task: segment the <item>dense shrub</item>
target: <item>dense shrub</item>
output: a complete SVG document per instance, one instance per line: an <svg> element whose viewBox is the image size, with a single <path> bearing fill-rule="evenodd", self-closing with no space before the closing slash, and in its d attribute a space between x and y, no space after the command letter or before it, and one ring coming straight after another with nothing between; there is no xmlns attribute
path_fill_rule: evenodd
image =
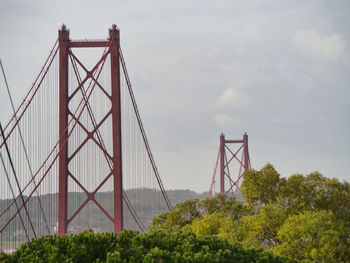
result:
<svg viewBox="0 0 350 263"><path fill-rule="evenodd" d="M114 233L94 233L90 231L83 232L78 234L58 236L48 236L37 239L22 245L14 254L10 255L1 254L0 258L2 262L102 262L262 262L274 262L278 263L287 262L295 262L284 258L272 255L261 250L245 250L241 245L229 243L227 240L216 237L198 237L194 234L189 232L178 231L171 234L167 234L161 231L155 231L144 234L140 234L134 231L127 230L120 233L119 239Z"/></svg>

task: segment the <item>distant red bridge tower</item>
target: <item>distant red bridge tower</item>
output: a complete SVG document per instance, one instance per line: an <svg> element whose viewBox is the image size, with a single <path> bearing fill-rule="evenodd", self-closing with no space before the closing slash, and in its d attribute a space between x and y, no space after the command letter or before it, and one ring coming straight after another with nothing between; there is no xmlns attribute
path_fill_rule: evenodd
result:
<svg viewBox="0 0 350 263"><path fill-rule="evenodd" d="M240 182L245 172L251 169L250 159L249 155L248 144L248 137L247 133L244 134L242 140L226 140L223 132L220 136L220 140L219 149L209 191L209 196L214 196L215 194L216 175L219 165L219 181L220 185L219 190L220 193L236 195L239 190L240 192Z"/></svg>

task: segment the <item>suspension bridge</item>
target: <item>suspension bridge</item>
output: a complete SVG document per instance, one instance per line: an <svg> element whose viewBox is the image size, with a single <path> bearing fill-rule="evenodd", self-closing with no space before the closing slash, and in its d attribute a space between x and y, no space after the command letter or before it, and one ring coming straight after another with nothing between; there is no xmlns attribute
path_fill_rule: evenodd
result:
<svg viewBox="0 0 350 263"><path fill-rule="evenodd" d="M124 228L132 228L145 232L154 216L172 208L164 188L148 143L132 89L120 44L120 30L114 25L110 28L108 38L104 40L70 40L69 30L63 25L58 33L58 37L36 79L17 109L13 105L9 88L8 89L13 109L13 115L9 122L1 128L2 134L0 141L1 166L0 191L0 247L14 249L24 242L43 235L72 233L89 228L99 231L114 231L118 233ZM99 54L93 64L87 65L75 50L94 49Z"/></svg>
<svg viewBox="0 0 350 263"><path fill-rule="evenodd" d="M153 217L172 208L171 204L163 185L146 136L128 74L120 43L120 31L114 24L109 30L108 38L103 40L71 40L68 29L63 24L57 38L44 64L28 92L17 108L15 108L2 64L1 66L13 112L9 122L1 127L0 152L1 165L0 180L0 249L7 251L14 250L22 243L44 235L74 233L90 228L100 232L113 231L118 233L125 228L146 231L150 225ZM219 151L210 188L209 195L215 195L216 172L220 162L220 193L236 194L239 190L239 184L244 172L250 169L247 134L243 135L243 140L226 140L223 133L220 137ZM95 50L96 56L94 61L86 64L79 50ZM238 162L238 176L234 180L229 171L234 161ZM229 144L236 144L240 147L236 150L230 149ZM242 152L241 158L236 157Z"/></svg>
<svg viewBox="0 0 350 263"><path fill-rule="evenodd" d="M220 136L219 148L215 164L210 186L208 193L208 196L211 197L218 193L235 196L241 191L240 186L244 173L251 169L251 165L248 146L248 136L246 132L241 140L236 140L226 139L223 133ZM219 187L215 186L217 181L219 181ZM218 173L219 175L219 180L216 179Z"/></svg>

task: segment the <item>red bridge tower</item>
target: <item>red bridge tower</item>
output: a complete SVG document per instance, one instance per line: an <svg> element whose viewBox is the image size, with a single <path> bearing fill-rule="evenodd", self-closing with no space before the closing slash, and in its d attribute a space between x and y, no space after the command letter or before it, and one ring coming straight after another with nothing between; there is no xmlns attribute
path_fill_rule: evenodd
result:
<svg viewBox="0 0 350 263"><path fill-rule="evenodd" d="M248 146L248 137L247 133L244 134L242 140L226 140L223 132L220 136L219 150L209 191L209 196L213 196L215 193L215 177L219 161L220 163L220 193L228 194L230 191L234 196L240 188L240 181L246 171L250 170L251 168ZM234 168L238 169L238 175L234 178L230 170L235 166ZM239 153L241 155L239 158Z"/></svg>
<svg viewBox="0 0 350 263"><path fill-rule="evenodd" d="M112 222L114 226L114 231L118 233L123 229L123 199L122 176L121 121L120 75L120 47L119 30L114 24L109 31L109 37L107 40L97 41L83 40L85 41L73 41L69 39L69 32L64 25L59 32L59 134L60 138L59 145L60 150L59 157L59 184L58 219L58 235L67 233L67 226L78 213L90 201L94 202ZM83 147L90 140L97 144L107 158L111 171L101 183L91 192L87 191L78 178L69 171L69 163L74 157ZM79 121L79 116L69 110L69 105L73 98L80 91L87 92L83 89L83 85L91 82L93 87L98 86L110 101L112 106L110 110L102 119L100 123L94 123L94 129L89 131L88 127L84 127L84 123ZM68 219L68 178L70 177L75 181L87 195L85 202ZM77 58L72 51L73 48L98 48L96 47L105 48L105 52L90 72ZM95 198L96 193L111 176L113 177L114 199L114 216L110 215ZM73 118L78 125L86 131L86 137L83 141L69 157L68 154L68 148L70 139L68 118ZM113 152L109 153L98 135L98 130L102 123L111 115L112 117L112 130ZM70 58L76 61L85 72L86 76L77 87L68 87L69 80L68 71ZM98 83L99 69L104 63L108 55L110 56L111 78L111 95ZM89 96L85 94L84 104L88 104ZM69 90L74 90L70 95Z"/></svg>

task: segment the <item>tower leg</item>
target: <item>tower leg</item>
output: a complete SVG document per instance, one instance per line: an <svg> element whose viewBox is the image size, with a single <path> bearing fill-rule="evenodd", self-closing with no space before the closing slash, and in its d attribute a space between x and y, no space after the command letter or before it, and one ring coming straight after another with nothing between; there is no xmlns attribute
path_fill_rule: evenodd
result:
<svg viewBox="0 0 350 263"><path fill-rule="evenodd" d="M250 169L249 164L249 159L248 142L248 136L246 132L243 137L243 141L244 145L243 150L244 148L244 172L246 172Z"/></svg>
<svg viewBox="0 0 350 263"><path fill-rule="evenodd" d="M225 167L224 165L225 151L225 137L223 133L220 136L220 193L225 193L225 175L224 171Z"/></svg>
<svg viewBox="0 0 350 263"><path fill-rule="evenodd" d="M118 233L123 230L123 205L122 170L122 160L121 127L121 109L120 86L120 69L119 38L119 30L117 30L115 24L110 31L110 38L112 41L110 48L111 64L111 84L112 94L111 98L112 102L112 114L113 136L113 162L114 166L113 170L114 190L114 231Z"/></svg>
<svg viewBox="0 0 350 263"><path fill-rule="evenodd" d="M60 135L59 148L61 150L59 154L59 182L58 205L58 234L61 235L67 233L67 209L68 187L67 180L68 182L68 131L67 127L68 123L68 61L69 39L69 31L67 31L64 24L59 32L60 49L59 52L59 137Z"/></svg>

